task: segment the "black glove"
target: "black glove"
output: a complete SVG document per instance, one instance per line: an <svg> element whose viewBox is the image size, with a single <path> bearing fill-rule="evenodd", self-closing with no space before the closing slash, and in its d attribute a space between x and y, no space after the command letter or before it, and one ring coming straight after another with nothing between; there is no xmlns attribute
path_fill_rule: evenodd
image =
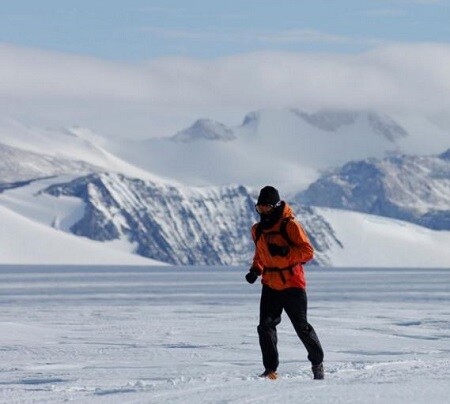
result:
<svg viewBox="0 0 450 404"><path fill-rule="evenodd" d="M257 279L259 275L259 271L255 268L253 266L245 276L246 281L251 284L253 284Z"/></svg>
<svg viewBox="0 0 450 404"><path fill-rule="evenodd" d="M268 244L268 248L271 255L273 256L277 256L286 257L289 252L289 247L287 246L280 246L276 244Z"/></svg>

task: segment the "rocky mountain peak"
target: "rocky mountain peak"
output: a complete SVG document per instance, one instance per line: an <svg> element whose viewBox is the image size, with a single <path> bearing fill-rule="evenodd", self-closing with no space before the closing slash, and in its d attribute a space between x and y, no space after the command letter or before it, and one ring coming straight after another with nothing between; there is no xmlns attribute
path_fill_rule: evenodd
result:
<svg viewBox="0 0 450 404"><path fill-rule="evenodd" d="M386 115L368 111L343 110L333 109L322 109L313 113L309 113L296 109L291 109L290 111L311 125L325 131L332 132L336 131L343 127L353 125L360 121L366 121L369 127L376 133L393 142L400 138L408 136L407 131L390 117Z"/></svg>
<svg viewBox="0 0 450 404"><path fill-rule="evenodd" d="M232 129L221 123L207 119L199 119L190 127L175 134L171 139L172 140L178 142L189 142L201 140L224 141L233 141L236 137Z"/></svg>
<svg viewBox="0 0 450 404"><path fill-rule="evenodd" d="M260 119L261 113L261 111L252 111L245 115L242 125L243 126L257 126Z"/></svg>
<svg viewBox="0 0 450 404"><path fill-rule="evenodd" d="M309 186L307 190L297 195L298 199L307 204L352 210L409 221L436 230L450 230L450 152L448 151L438 156L416 156L400 155L392 156L382 159L368 159L361 161L350 162L341 167L324 174L321 178Z"/></svg>
<svg viewBox="0 0 450 404"><path fill-rule="evenodd" d="M440 158L444 160L449 160L450 162L450 147L448 150L443 153L439 155L439 159Z"/></svg>

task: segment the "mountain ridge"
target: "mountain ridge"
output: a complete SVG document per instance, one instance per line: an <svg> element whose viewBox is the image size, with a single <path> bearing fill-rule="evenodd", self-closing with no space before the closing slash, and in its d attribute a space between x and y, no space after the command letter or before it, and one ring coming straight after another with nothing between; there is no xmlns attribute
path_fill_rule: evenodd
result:
<svg viewBox="0 0 450 404"><path fill-rule="evenodd" d="M64 196L81 198L85 205L84 216L71 227L70 231L77 235L100 241L107 241L123 238L137 246L135 252L140 255L173 264L190 265L236 265L250 262L253 254L253 244L250 234L250 228L257 220L254 206L255 192L243 186L233 186L202 188L179 188L126 177L120 174L100 173L78 178L67 183L53 185L40 192L57 197ZM313 240L319 253L316 262L323 264L329 263L326 251L330 243L337 242L330 227L315 212L297 206L304 217L306 225L314 221L316 228L316 235ZM319 224L324 231L320 231Z"/></svg>
<svg viewBox="0 0 450 404"><path fill-rule="evenodd" d="M295 199L311 205L351 210L395 218L412 222L435 230L450 230L450 167L449 150L441 154L430 156L419 156L397 155L379 159L372 158L363 160L350 162L334 170L329 171L303 191L296 195Z"/></svg>

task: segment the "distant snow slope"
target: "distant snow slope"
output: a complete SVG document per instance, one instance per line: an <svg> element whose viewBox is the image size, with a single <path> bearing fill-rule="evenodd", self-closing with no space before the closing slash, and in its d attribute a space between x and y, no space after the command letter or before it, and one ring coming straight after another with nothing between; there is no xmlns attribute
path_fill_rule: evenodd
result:
<svg viewBox="0 0 450 404"><path fill-rule="evenodd" d="M13 147L0 143L0 183L9 183L26 180L64 174L72 174L76 173L80 175L100 171L99 167L80 160L74 160L55 157L47 154L37 153Z"/></svg>
<svg viewBox="0 0 450 404"><path fill-rule="evenodd" d="M165 181L163 177L156 176L133 165L133 161L127 162L108 152L104 147L107 143L106 139L84 128L59 129L45 129L27 126L15 121L6 119L0 119L0 156L6 161L0 162L0 183L42 177L52 174L71 173L81 175L87 172L107 171L120 172L132 176L159 181ZM53 170L49 165L54 165Z"/></svg>
<svg viewBox="0 0 450 404"><path fill-rule="evenodd" d="M62 128L43 128L27 126L17 121L2 118L0 121L0 142L17 148L38 153L44 153L62 158L87 161L93 164L101 166L108 166L108 154L100 147L106 140L92 133L86 129L76 128L72 129Z"/></svg>
<svg viewBox="0 0 450 404"><path fill-rule="evenodd" d="M16 213L0 205L0 221L1 225L0 240L0 263L5 264L28 264L32 265L49 264L100 265L160 265L160 262L117 250L113 247L106 244L75 236L39 223Z"/></svg>
<svg viewBox="0 0 450 404"><path fill-rule="evenodd" d="M334 266L357 267L439 267L450 268L450 231L435 231L406 222L366 214L334 209L316 208L317 212L326 219L333 229L342 246L331 245L328 253Z"/></svg>

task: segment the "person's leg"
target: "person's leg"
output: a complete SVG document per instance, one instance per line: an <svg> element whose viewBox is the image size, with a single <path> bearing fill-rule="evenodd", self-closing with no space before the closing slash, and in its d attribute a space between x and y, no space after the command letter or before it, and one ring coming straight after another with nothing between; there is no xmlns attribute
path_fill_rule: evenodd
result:
<svg viewBox="0 0 450 404"><path fill-rule="evenodd" d="M279 297L279 292L278 292L263 285L260 303L260 318L258 327L257 327L264 366L266 370L276 371L279 363L277 345L277 334L276 327L281 321L281 316L283 307Z"/></svg>
<svg viewBox="0 0 450 404"><path fill-rule="evenodd" d="M297 334L304 345L308 353L308 360L314 365L318 365L322 363L324 356L322 347L318 337L313 327L307 322L307 297L306 293L303 289L293 288L283 290L283 306L292 323Z"/></svg>

